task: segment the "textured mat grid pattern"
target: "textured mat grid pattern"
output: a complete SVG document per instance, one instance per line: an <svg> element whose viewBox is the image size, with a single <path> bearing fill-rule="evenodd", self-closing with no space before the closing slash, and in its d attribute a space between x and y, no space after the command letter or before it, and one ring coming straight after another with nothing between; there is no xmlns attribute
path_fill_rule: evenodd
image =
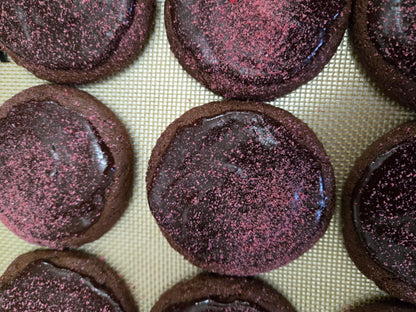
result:
<svg viewBox="0 0 416 312"><path fill-rule="evenodd" d="M346 36L334 57L321 74L312 81L294 92L271 103L288 110L309 124L324 144L335 169L337 184L337 211L324 238L314 247L299 259L284 267L260 276L285 295L298 311L322 312L342 311L359 303L384 295L373 283L361 275L349 259L342 242L339 206L342 186L355 158L376 138L400 123L415 118L413 112L396 104L382 96L367 78L352 55L350 43ZM207 90L185 73L170 52L163 24L163 2L158 2L156 25L146 48L134 64L112 77L100 82L80 87L98 98L111 108L127 126L134 144L136 159L134 195L126 212L114 228L98 241L85 245L84 249L106 259L128 282L142 311L149 311L161 293L181 280L195 275L199 270L189 264L171 248L162 236L148 209L144 182L148 159L156 140L169 123L192 107L222 98ZM12 63L0 63L0 104L21 90L45 82L36 78L25 70ZM0 224L0 275L17 255L36 248L22 241Z"/></svg>

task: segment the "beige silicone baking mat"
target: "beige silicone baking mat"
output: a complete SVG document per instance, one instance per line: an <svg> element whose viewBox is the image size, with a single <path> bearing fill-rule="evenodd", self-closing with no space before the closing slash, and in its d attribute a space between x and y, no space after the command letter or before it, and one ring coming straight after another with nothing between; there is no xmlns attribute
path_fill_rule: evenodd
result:
<svg viewBox="0 0 416 312"><path fill-rule="evenodd" d="M400 123L415 118L415 113L396 104L383 96L368 79L352 54L350 41L347 33L336 54L321 74L312 81L290 94L270 103L287 110L303 120L315 131L327 150L335 170L337 185L337 210L324 237L308 252L288 265L260 276L283 294L299 312L334 311L344 311L356 305L384 295L373 283L360 274L348 257L342 241L340 214L340 196L342 187L355 158L376 138ZM188 109L221 98L206 89L184 72L170 51L163 22L163 2L159 0L154 31L143 53L130 67L104 81L79 87L95 96L112 109L126 125L134 143L136 162L134 193L127 211L113 229L100 239L81 248L103 258L123 276L128 283L142 312L150 311L160 294L181 280L195 276L199 270L188 263L168 245L158 228L148 208L145 187L145 174L150 153L158 137L168 124ZM0 64L0 104L18 92L32 86L46 83L11 62ZM0 275L18 254L38 248L21 240L0 223Z"/></svg>

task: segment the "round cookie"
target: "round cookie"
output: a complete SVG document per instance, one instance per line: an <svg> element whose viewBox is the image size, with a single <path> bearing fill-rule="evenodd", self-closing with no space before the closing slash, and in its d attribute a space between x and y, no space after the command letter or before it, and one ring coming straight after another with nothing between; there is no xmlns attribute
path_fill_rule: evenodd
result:
<svg viewBox="0 0 416 312"><path fill-rule="evenodd" d="M351 4L349 0L337 0L324 2L317 0L294 1L290 0L277 1L271 0L165 0L165 24L171 49L184 69L207 88L224 97L234 99L271 100L288 93L315 77L329 61L335 52L343 36L348 20Z"/></svg>
<svg viewBox="0 0 416 312"><path fill-rule="evenodd" d="M28 242L54 248L76 247L99 238L113 226L127 207L132 189L134 166L134 155L129 136L124 126L114 113L98 100L85 92L73 88L56 85L44 85L28 89L16 95L4 103L0 108L0 208L0 220L13 232Z"/></svg>
<svg viewBox="0 0 416 312"><path fill-rule="evenodd" d="M416 29L414 26L416 22L416 7L413 0L356 0L353 11L352 36L355 50L363 66L368 74L374 81L382 91L401 104L407 106L416 107Z"/></svg>
<svg viewBox="0 0 416 312"><path fill-rule="evenodd" d="M375 303L367 304L363 306L352 310L348 310L348 311L353 312L416 312L416 307L407 303L406 303L399 301L396 301L392 302L379 302Z"/></svg>
<svg viewBox="0 0 416 312"><path fill-rule="evenodd" d="M263 103L226 101L211 103L192 109L173 122L160 137L152 152L146 179L149 206L162 232L172 246L193 264L212 272L231 275L253 275L271 270L290 262L308 250L324 234L334 210L334 179L332 167L322 145L309 127L288 112Z"/></svg>
<svg viewBox="0 0 416 312"><path fill-rule="evenodd" d="M228 277L203 273L188 281L182 282L177 284L162 295L151 310L151 312L168 312L225 311L248 312L296 312L290 303L271 287L259 280L254 278Z"/></svg>
<svg viewBox="0 0 416 312"><path fill-rule="evenodd" d="M138 56L149 36L154 17L156 0L113 0L109 1L97 0L75 0L71 1L55 0L40 1L36 0L2 1L0 9L0 47L18 64L24 67L40 78L59 83L74 84L80 84L92 82L103 78L127 66Z"/></svg>
<svg viewBox="0 0 416 312"><path fill-rule="evenodd" d="M0 310L4 312L13 311L78 311L93 312L97 311L118 312L122 311L129 312L137 312L137 306L127 286L118 273L113 270L103 261L79 251L62 251L38 250L21 255L12 262L0 279Z"/></svg>
<svg viewBox="0 0 416 312"><path fill-rule="evenodd" d="M356 161L351 171L344 187L342 203L344 227L343 231L345 244L350 256L361 272L376 283L378 287L395 297L411 302L416 304L416 273L414 269L416 264L415 229L416 212L414 205L416 198L415 192L416 166L416 122L410 122L401 125L383 136L370 145Z"/></svg>

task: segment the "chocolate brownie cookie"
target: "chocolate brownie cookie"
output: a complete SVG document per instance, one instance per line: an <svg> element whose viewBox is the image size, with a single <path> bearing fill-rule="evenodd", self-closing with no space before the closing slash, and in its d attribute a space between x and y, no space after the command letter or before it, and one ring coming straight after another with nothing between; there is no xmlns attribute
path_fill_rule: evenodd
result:
<svg viewBox="0 0 416 312"><path fill-rule="evenodd" d="M416 107L416 26L416 6L414 0L356 0L353 12L352 34L355 50L361 62L369 76L373 79L380 89L400 103L406 106Z"/></svg>
<svg viewBox="0 0 416 312"><path fill-rule="evenodd" d="M61 248L78 246L97 239L110 229L119 218L127 206L132 189L134 161L133 151L129 136L123 124L107 107L89 94L73 88L55 85L42 85L25 90L4 103L0 108L0 186L0 220L17 235L29 242L53 248Z"/></svg>
<svg viewBox="0 0 416 312"><path fill-rule="evenodd" d="M152 309L151 312L182 312L225 311L248 312L296 312L290 303L275 290L258 279L237 277L227 277L203 273L188 281L179 283L164 293Z"/></svg>
<svg viewBox="0 0 416 312"><path fill-rule="evenodd" d="M186 71L206 87L214 92L227 98L239 99L270 100L288 93L315 77L333 56L342 38L347 25L350 8L350 0L334 0L330 1L308 0L301 1L285 0L278 1L270 0L165 0L165 21L168 37L173 53Z"/></svg>
<svg viewBox="0 0 416 312"><path fill-rule="evenodd" d="M33 312L44 311L77 311L94 312L98 311L115 312L136 312L137 308L133 298L127 286L118 273L111 269L105 262L94 257L78 251L61 251L39 250L19 256L8 268L0 279L0 310L4 312L21 311Z"/></svg>
<svg viewBox="0 0 416 312"><path fill-rule="evenodd" d="M149 35L154 16L156 0L73 0L69 1L57 0L22 0L20 1L0 1L0 48L5 50L16 63L26 68L40 78L60 83L78 84L91 82L106 77L128 65L137 57Z"/></svg>
<svg viewBox="0 0 416 312"><path fill-rule="evenodd" d="M252 275L279 267L298 257L311 247L324 234L334 210L334 179L332 167L322 145L309 127L288 112L263 103L226 101L210 103L190 110L171 124L161 136L152 152L147 175L147 189L150 208L162 232L173 247L192 263L208 271L231 275Z"/></svg>
<svg viewBox="0 0 416 312"><path fill-rule="evenodd" d="M379 287L395 297L411 302L416 304L416 273L414 269L416 264L416 211L414 207L416 199L416 122L410 122L401 125L383 136L370 145L367 149L357 160L345 184L343 195L344 238L346 247L352 259L363 274L374 281Z"/></svg>
<svg viewBox="0 0 416 312"><path fill-rule="evenodd" d="M352 310L348 310L348 311L353 312L416 312L416 306L406 303L396 300L398 301L390 302L379 302L375 303L367 304L363 306Z"/></svg>

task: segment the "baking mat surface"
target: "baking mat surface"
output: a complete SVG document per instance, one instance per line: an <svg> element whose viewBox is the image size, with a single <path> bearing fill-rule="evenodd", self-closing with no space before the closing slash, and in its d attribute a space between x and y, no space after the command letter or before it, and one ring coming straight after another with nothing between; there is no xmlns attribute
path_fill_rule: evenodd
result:
<svg viewBox="0 0 416 312"><path fill-rule="evenodd" d="M324 237L308 252L288 265L260 276L283 294L299 312L330 311L342 311L385 294L357 270L349 258L344 247L341 232L340 207L341 189L355 159L373 140L402 122L414 119L415 114L412 110L402 107L383 96L368 79L353 55L347 32L333 59L315 79L288 95L269 103L289 111L309 125L316 133L324 145L334 167L337 185L337 205L336 212ZM81 248L104 259L123 276L130 286L142 312L150 311L160 294L178 282L196 275L200 270L191 265L170 247L159 230L148 208L145 187L145 176L148 159L158 137L168 124L190 108L212 101L222 99L203 87L182 69L170 51L163 22L163 1L158 1L155 26L148 44L137 60L126 69L103 81L78 87L95 96L113 110L125 124L129 131L134 145L136 158L134 193L128 208L117 224L102 238ZM0 104L26 88L45 83L14 63L0 63ZM21 240L0 223L0 275L19 254L38 248Z"/></svg>

